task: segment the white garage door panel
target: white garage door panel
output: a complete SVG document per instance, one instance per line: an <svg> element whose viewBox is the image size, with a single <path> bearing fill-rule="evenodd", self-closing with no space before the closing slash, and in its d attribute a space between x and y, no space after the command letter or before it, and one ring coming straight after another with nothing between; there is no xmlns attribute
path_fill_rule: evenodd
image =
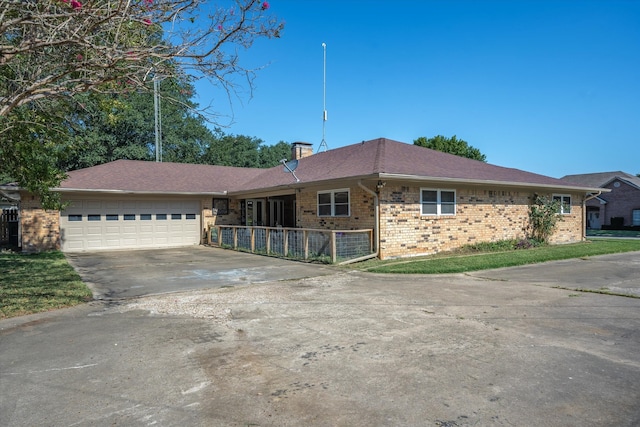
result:
<svg viewBox="0 0 640 427"><path fill-rule="evenodd" d="M200 244L200 202L196 200L183 201L147 200L143 201L125 200L71 200L67 209L61 213L60 223L62 234L62 250L71 251L172 246L195 245Z"/></svg>

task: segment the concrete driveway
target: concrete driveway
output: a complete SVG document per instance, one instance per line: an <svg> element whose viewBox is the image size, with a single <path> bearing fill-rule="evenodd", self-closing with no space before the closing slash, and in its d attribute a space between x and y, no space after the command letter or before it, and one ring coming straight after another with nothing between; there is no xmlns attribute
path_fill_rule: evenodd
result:
<svg viewBox="0 0 640 427"><path fill-rule="evenodd" d="M635 426L640 425L640 298L580 292L570 289L585 286L619 286L631 290L640 288L640 252L567 262L481 272L473 275L406 276L357 273L323 267L301 279L252 282L246 280L223 287L118 300L98 301L68 310L0 321L0 426L45 425L88 426L134 425L205 426ZM268 258L238 254L248 268ZM298 265L286 262L283 271ZM210 252L213 263L218 252Z"/></svg>
<svg viewBox="0 0 640 427"><path fill-rule="evenodd" d="M322 265L298 262L203 246L148 250L72 253L66 255L67 259L93 291L95 300L110 300L171 292L224 287L242 284L271 282L281 280L290 280L332 273L334 271Z"/></svg>

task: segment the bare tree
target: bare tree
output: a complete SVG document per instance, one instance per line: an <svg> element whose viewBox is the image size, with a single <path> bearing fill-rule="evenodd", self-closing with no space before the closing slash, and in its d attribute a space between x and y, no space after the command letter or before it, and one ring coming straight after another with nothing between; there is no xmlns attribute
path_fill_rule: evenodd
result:
<svg viewBox="0 0 640 427"><path fill-rule="evenodd" d="M139 87L156 75L176 77L180 74L195 74L209 78L216 86L235 92L234 77L243 76L251 87L255 70L243 68L239 60L239 52L251 46L256 39L278 37L284 24L269 14L269 2L254 0L235 0L225 7L211 6L203 0L0 0L0 117L8 115L17 107L44 99L73 97L77 93L91 91L107 92Z"/></svg>

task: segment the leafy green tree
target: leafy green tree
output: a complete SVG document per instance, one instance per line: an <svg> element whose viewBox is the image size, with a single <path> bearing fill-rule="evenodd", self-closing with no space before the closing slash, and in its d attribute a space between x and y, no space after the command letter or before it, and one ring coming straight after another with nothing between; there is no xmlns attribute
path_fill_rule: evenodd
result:
<svg viewBox="0 0 640 427"><path fill-rule="evenodd" d="M443 152L484 162L486 162L486 156L479 151L481 150L469 145L466 141L459 139L454 135L450 138L440 135L438 135L432 138L420 137L414 140L414 145L420 146Z"/></svg>
<svg viewBox="0 0 640 427"><path fill-rule="evenodd" d="M281 141L276 144L271 146L267 145L261 145L260 150L260 167L266 168L275 166L279 165L281 160L284 159L290 160L291 154L291 146L288 142Z"/></svg>
<svg viewBox="0 0 640 427"><path fill-rule="evenodd" d="M73 127L76 152L60 166L65 170L69 170L92 166L119 159L155 160L155 122L153 93L144 91L133 91L116 94L83 94L82 109L75 112L73 119L76 125ZM213 134L207 127L203 116L194 113L198 106L190 100L193 93L193 86L187 82L181 82L176 79L167 79L160 84L162 128L162 160L170 162L195 163L202 162L205 150L214 140Z"/></svg>
<svg viewBox="0 0 640 427"><path fill-rule="evenodd" d="M214 130L214 141L207 147L202 159L202 163L227 166L261 168L267 168L279 165L280 160L291 156L291 147L288 143L281 141L272 146L264 144L264 141L258 138L241 135L226 135L219 127Z"/></svg>
<svg viewBox="0 0 640 427"><path fill-rule="evenodd" d="M64 178L64 174L57 166L57 160L67 158L71 148L68 144L61 144L56 141L68 139L68 127L63 123L48 123L49 116L48 111L61 111L68 110L68 104L53 100L43 102L43 108L36 110L23 106L16 108L11 116L0 121L0 184L11 182L17 182L34 194L40 194L44 204L51 207L56 206L58 199L56 195L50 192L49 188L56 186Z"/></svg>
<svg viewBox="0 0 640 427"><path fill-rule="evenodd" d="M204 155L205 163L227 166L248 167L259 167L260 163L259 154L259 148L263 141L258 138L240 135L225 135L220 129L216 129L216 139L207 149Z"/></svg>
<svg viewBox="0 0 640 427"><path fill-rule="evenodd" d="M236 0L232 8L212 6L207 0L142 0L133 2L113 0L44 0L34 1L0 0L0 142L0 161L5 175L15 178L21 185L43 196L46 207L55 207L55 196L47 193L47 189L58 184L64 175L55 165L65 161L63 154L83 143L73 136L78 132L72 128L79 122L70 117L70 113L83 107L74 104L80 94L91 92L105 94L148 89L150 81L156 77L183 79L190 74L197 74L209 79L212 85L226 91L231 96L236 94L237 77L241 77L252 87L256 69L244 68L238 54L251 47L256 39L278 37L284 25L268 13L269 2L254 0ZM99 138L90 142L97 150L101 142ZM176 152L182 151L169 137L169 145L176 145ZM141 155L145 147L139 146L137 155ZM183 158L192 155L183 150Z"/></svg>

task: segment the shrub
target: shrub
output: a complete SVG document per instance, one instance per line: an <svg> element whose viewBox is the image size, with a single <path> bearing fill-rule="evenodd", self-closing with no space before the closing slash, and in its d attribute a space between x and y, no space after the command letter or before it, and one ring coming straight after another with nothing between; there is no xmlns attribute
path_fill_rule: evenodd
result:
<svg viewBox="0 0 640 427"><path fill-rule="evenodd" d="M535 195L534 201L529 209L530 231L530 238L537 241L547 243L550 237L553 233L557 224L559 217L558 213L561 205L559 200L555 200L555 201L543 196Z"/></svg>

